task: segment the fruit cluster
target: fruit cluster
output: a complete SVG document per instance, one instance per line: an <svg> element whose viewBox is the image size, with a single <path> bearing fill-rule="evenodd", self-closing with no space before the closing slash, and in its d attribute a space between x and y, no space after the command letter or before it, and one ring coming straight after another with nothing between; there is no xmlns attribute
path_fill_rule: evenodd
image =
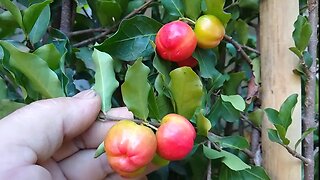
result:
<svg viewBox="0 0 320 180"><path fill-rule="evenodd" d="M156 134L148 127L143 124L139 125L132 121L128 120L124 120L120 121L111 128L107 134L104 141L104 148L110 165L114 171L124 177L135 177L143 173L147 165L151 162L157 165L165 165L170 161L183 159L190 153L193 147L196 134L195 130L189 120L182 116L177 114L168 114L162 118L160 127L157 129Z"/></svg>
<svg viewBox="0 0 320 180"><path fill-rule="evenodd" d="M194 31L187 23L178 20L166 24L159 30L156 36L155 42L158 55L165 60L176 62L179 67L184 66L195 67L197 64L197 60L192 57L192 55L196 47L197 46L204 49L213 48L219 45L220 42L223 38L225 33L225 29L223 25L218 18L212 15L204 15L199 17L195 23Z"/></svg>

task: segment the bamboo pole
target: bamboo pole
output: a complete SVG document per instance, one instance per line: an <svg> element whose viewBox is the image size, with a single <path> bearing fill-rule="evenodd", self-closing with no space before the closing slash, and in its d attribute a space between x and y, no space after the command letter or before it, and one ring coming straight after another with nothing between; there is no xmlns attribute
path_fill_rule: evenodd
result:
<svg viewBox="0 0 320 180"><path fill-rule="evenodd" d="M279 109L284 100L291 94L296 93L299 95L299 100L293 112L293 124L288 128L287 136L291 142L289 146L294 149L294 143L301 137L301 87L300 76L293 74L293 71L299 62L296 56L287 48L294 46L292 35L294 29L293 25L299 13L299 0L260 0L260 35L261 69L262 93L262 107L265 108L269 107ZM269 128L274 128L265 116L263 121L262 136L263 165L270 176L274 180L290 180L301 179L301 162L290 154L289 154L285 148L273 142L268 139L267 130ZM297 152L301 153L301 147L298 147Z"/></svg>

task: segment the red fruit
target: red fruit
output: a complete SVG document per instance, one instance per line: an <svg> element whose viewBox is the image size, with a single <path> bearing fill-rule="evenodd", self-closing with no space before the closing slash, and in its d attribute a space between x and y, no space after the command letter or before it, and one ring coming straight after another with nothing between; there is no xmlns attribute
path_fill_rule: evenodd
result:
<svg viewBox="0 0 320 180"><path fill-rule="evenodd" d="M177 61L182 61L186 59L191 56L195 49L197 44L197 41L196 36L194 32L190 26L186 23L181 21L174 21L164 25L158 32L155 40L157 53L164 59L170 61L179 62Z"/></svg>
<svg viewBox="0 0 320 180"><path fill-rule="evenodd" d="M197 66L198 62L196 59L191 56L192 57L190 57L185 60L177 62L177 65L180 67L187 66L192 68L196 66Z"/></svg>
<svg viewBox="0 0 320 180"><path fill-rule="evenodd" d="M110 165L116 172L125 177L131 177L136 176L142 173L145 166L150 163L154 156L156 151L157 141L155 135L151 129L142 125L138 125L132 121L126 120L120 121L111 128L107 134L104 141L104 148L107 155L108 161Z"/></svg>
<svg viewBox="0 0 320 180"><path fill-rule="evenodd" d="M163 158L172 161L176 160L180 160L184 158L189 154L193 147L196 134L195 130L191 123L184 117L180 115L176 114L169 114L162 118L161 126L158 129L156 134L157 140L157 153Z"/></svg>

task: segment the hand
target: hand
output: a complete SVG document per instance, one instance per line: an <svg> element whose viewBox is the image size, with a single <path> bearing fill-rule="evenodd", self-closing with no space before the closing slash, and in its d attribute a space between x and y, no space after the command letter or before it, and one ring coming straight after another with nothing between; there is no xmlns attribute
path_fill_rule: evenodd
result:
<svg viewBox="0 0 320 180"><path fill-rule="evenodd" d="M105 135L114 122L100 122L95 120L98 115L101 105L100 98L94 91L91 90L80 93L73 97L68 97L44 100L38 101L20 109L0 120L0 179L30 179L34 180L39 179L43 180L52 179L56 179L60 180L67 179L85 180L106 179L110 180L115 179L121 179L119 175L115 174L108 164L106 156L102 155L96 159L93 159L96 147L103 141ZM111 116L129 118L133 116L126 108L114 108L107 113ZM155 167L148 167L148 172L152 171ZM145 176L137 179L146 178Z"/></svg>

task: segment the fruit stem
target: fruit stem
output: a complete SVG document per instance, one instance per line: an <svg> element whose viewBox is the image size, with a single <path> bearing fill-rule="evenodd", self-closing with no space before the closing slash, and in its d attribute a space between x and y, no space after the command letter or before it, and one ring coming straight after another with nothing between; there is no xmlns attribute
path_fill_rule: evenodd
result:
<svg viewBox="0 0 320 180"><path fill-rule="evenodd" d="M179 20L182 21L188 21L186 22L194 25L195 25L196 22L189 18L184 17L180 17Z"/></svg>
<svg viewBox="0 0 320 180"><path fill-rule="evenodd" d="M142 124L151 128L152 129L156 130L157 132L158 128L152 125L147 122L142 122Z"/></svg>

